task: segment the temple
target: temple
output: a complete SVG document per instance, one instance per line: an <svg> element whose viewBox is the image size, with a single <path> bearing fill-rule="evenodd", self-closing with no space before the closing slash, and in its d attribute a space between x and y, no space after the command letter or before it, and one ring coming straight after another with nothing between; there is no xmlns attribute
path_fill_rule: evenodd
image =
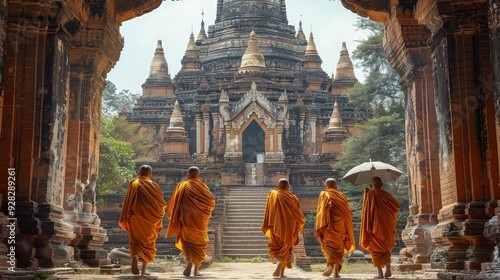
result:
<svg viewBox="0 0 500 280"><path fill-rule="evenodd" d="M152 144L144 154L155 160L151 163L167 197L175 184L184 178L186 167L194 163L201 167L204 180L212 187L219 186L217 205L211 222L209 252L216 257L239 254L237 236L248 238L252 253L263 255L261 234L255 236L241 223L261 212L258 206L265 198L261 191L283 177L289 178L294 192L300 197L302 209L312 209L323 178L337 175L331 167L345 139L355 133L355 121L369 116L355 113L343 94L357 82L347 50L343 47L335 76L329 77L321 68L322 61L312 34L306 37L299 22L298 31L287 21L285 0L252 1L218 0L216 21L206 29L203 21L198 35L186 34L187 46L181 69L172 79L161 42L157 46L143 93L132 112L125 114L129 122L139 123L141 132L151 136ZM124 42L118 30L123 22L151 11L161 4L160 0L31 1L7 0L0 4L0 192L2 198L0 259L4 267L10 247L6 247L9 218L16 219L16 268L61 267L76 260L93 267L111 263L104 247L107 241L127 243L122 231L116 230L116 213L123 199L110 196L104 205L97 207L95 192L98 171L101 98L106 76L119 58ZM400 269L439 271L439 279L497 279L500 275L499 181L500 177L500 6L498 0L474 1L412 0L408 1L340 0L348 10L382 23L385 27L384 48L393 67L400 76L400 83L406 99L406 141L409 171L410 216L401 235L405 248L399 252ZM298 263L307 258L307 246L301 243L296 254ZM15 197L15 209L8 209L9 197ZM14 192L5 185L15 180ZM165 253L169 246L160 244L159 250Z"/></svg>

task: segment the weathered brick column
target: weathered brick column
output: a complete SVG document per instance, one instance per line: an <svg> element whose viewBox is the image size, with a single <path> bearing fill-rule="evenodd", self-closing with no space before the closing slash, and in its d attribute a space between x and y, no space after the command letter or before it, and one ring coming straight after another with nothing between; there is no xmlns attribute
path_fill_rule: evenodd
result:
<svg viewBox="0 0 500 280"><path fill-rule="evenodd" d="M35 266L39 265L45 267L61 265L73 259L73 248L67 245L74 235L72 226L64 221L63 203L64 181L65 163L67 144L67 119L68 101L67 94L69 66L69 50L72 37L78 30L80 23L86 19L84 1L74 1L69 5L63 5L57 1L9 1L7 38L6 47L4 102L2 115L0 170L6 170L10 167L16 168L18 233L19 242L17 246L18 267ZM7 182L7 172L1 172L0 181Z"/></svg>
<svg viewBox="0 0 500 280"><path fill-rule="evenodd" d="M105 86L104 78L118 59L123 46L123 42L118 29L119 24L114 20L114 12L108 4L103 7L102 3L92 3L90 5L89 19L75 36L71 50L70 62L71 66L70 77L71 81L69 127L71 134L68 145L65 198L66 219L72 223L76 237L70 243L75 249L75 259L91 266L98 266L108 263L107 251L103 249L103 245L108 239L105 229L100 226L100 220L97 214L95 194L96 183L99 166L99 153L102 92Z"/></svg>
<svg viewBox="0 0 500 280"><path fill-rule="evenodd" d="M497 130L497 141L500 142L500 0L490 0L488 3L488 19L491 55L491 61L492 65L491 70L491 74L493 87L492 87L495 103L495 115ZM491 278L500 276L500 225L499 221L500 213L500 202L494 200L491 202L492 206L496 203L497 207L495 211L495 215L489 220L485 227L484 235L495 243L493 255L493 259L491 267L483 273L482 278L490 277ZM500 153L500 149L496 152ZM500 173L497 168L497 173Z"/></svg>
<svg viewBox="0 0 500 280"><path fill-rule="evenodd" d="M433 6L427 3L416 7L421 20L431 30L432 36L429 42L432 53L437 118L440 168L441 196L443 206L438 215L439 224L432 230L432 240L438 244L431 257L432 268L455 269L473 271L481 270L481 263L490 261L492 245L483 235L484 224L491 216L487 202L496 196L494 188L498 183L498 156L490 157L491 151L498 151L494 119L490 118L493 108L493 97L491 93L490 66L488 47L488 36L485 5L479 3L448 6L444 4Z"/></svg>

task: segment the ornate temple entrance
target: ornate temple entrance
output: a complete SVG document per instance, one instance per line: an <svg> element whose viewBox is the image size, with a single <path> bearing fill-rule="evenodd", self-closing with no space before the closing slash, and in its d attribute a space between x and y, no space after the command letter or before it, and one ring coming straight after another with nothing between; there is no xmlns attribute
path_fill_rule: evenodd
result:
<svg viewBox="0 0 500 280"><path fill-rule="evenodd" d="M243 133L242 138L243 160L246 163L264 163L265 141L265 133L263 129L259 126L254 119L248 126Z"/></svg>

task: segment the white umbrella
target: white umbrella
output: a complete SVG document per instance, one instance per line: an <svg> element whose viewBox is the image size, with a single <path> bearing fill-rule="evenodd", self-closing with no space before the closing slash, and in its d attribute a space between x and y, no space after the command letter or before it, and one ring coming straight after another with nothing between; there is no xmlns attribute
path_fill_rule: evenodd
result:
<svg viewBox="0 0 500 280"><path fill-rule="evenodd" d="M401 176L403 172L391 165L378 161L372 162L370 159L370 162L366 162L359 165L353 168L348 172L345 175L342 179L350 182L355 185L360 184L370 184L373 177L380 177L382 180L382 182L394 182L397 178Z"/></svg>

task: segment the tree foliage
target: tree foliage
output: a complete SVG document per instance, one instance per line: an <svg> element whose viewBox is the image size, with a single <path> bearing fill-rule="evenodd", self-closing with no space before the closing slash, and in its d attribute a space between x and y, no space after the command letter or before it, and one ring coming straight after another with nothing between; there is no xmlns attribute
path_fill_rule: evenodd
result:
<svg viewBox="0 0 500 280"><path fill-rule="evenodd" d="M392 69L383 50L383 25L366 19L359 19L356 25L360 29L368 31L368 37L360 42L353 55L358 67L362 67L367 75L364 83L355 85L348 93L348 98L358 111L363 110L371 113L373 118L358 126L358 132L343 143L343 150L338 159L337 167L342 175L355 166L370 160L388 163L398 168L405 174L407 170L406 165L404 107L404 97L399 85L399 77ZM345 183L341 188L350 199L352 208L360 211L363 190L362 186L355 186ZM400 202L407 199L407 178L404 174L396 183L388 184L388 190L394 194Z"/></svg>
<svg viewBox="0 0 500 280"><path fill-rule="evenodd" d="M124 116L117 116L124 106L130 111L138 96L130 93L127 89L118 93L115 85L111 81L106 81L106 87L103 93L102 115L100 131L100 152L99 175L96 188L97 195L101 197L109 194L125 192L127 183L136 175L136 162L139 160L146 160L139 158L143 150L150 146L151 139L146 135L139 133L139 125L128 122Z"/></svg>
<svg viewBox="0 0 500 280"><path fill-rule="evenodd" d="M108 80L107 79L105 89L103 90L102 97L102 115L107 116L116 116L125 108L129 111L131 111L133 105L136 101L140 94L135 94L126 89L118 92L115 84Z"/></svg>
<svg viewBox="0 0 500 280"><path fill-rule="evenodd" d="M130 180L134 176L135 162L135 152L131 144L120 139L116 135L116 127L113 120L120 117L112 117L102 116L101 123L101 128L99 174L96 189L97 195L101 197L107 194L125 192L123 185Z"/></svg>

